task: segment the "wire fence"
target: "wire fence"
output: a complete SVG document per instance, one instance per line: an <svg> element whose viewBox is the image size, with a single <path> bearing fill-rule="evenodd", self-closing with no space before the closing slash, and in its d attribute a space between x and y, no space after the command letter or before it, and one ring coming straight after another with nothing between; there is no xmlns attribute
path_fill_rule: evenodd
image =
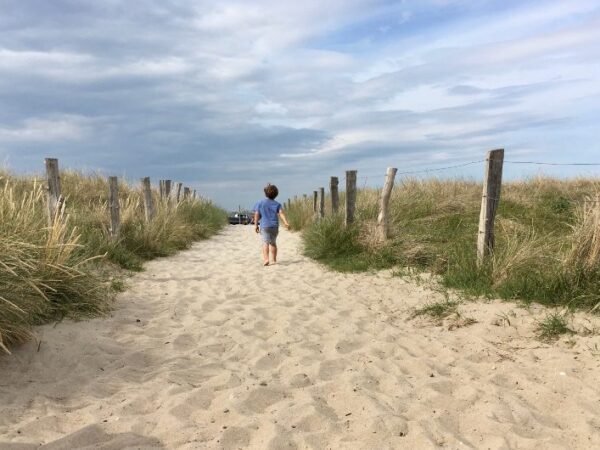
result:
<svg viewBox="0 0 600 450"><path fill-rule="evenodd" d="M454 165L434 168L430 168L397 172L396 175L408 175L435 172L460 168L477 164L484 163L485 159L476 160ZM503 164L530 165L557 166L581 166L596 167L600 166L600 163L560 163L552 162L530 161L525 161L505 160ZM370 173L369 175L357 176L357 179L366 179L381 176L381 174ZM341 178L345 180L345 176Z"/></svg>
<svg viewBox="0 0 600 450"><path fill-rule="evenodd" d="M492 253L494 245L494 223L500 200L503 167L510 164L556 166L584 166L591 167L600 166L600 163L590 162L557 162L510 160L504 160L504 149L496 149L488 152L486 158L446 166L398 172L392 168L388 168L385 174L385 182L380 191L380 208L377 220L377 225L381 236L384 240L389 238L389 203L396 176L436 172L455 169L485 163L485 170L478 231L477 236L477 264L481 265L485 259ZM598 183L588 184L585 190L574 190L570 189L566 192L546 192L541 189L527 192L526 203L534 202L553 202L549 206L560 211L573 205L582 206L583 215L594 214L600 202L600 177ZM354 221L355 210L357 199L356 195L358 180L365 180L363 189L367 187L368 180L375 175L358 176L358 170L347 171L342 180L346 180L345 211L345 226L351 225ZM305 196L303 202L312 203L314 216L317 220L325 217L325 189L321 187L313 191L313 198ZM330 189L332 213L338 213L338 184L337 177L332 177ZM375 176L380 180L383 172ZM290 199L287 206L291 205Z"/></svg>
<svg viewBox="0 0 600 450"><path fill-rule="evenodd" d="M600 167L600 163L596 162L556 162L538 161L516 160L503 160L504 164L525 165L550 166L555 166L594 167ZM457 164L440 167L436 167L396 172L396 176L432 173L455 169L485 163L487 159L480 159ZM370 178L381 180L384 174L382 170L382 173L370 173L366 175L357 176L356 179L362 181L363 188L366 188ZM577 198L561 197L560 199L574 203L600 203L600 199L596 198ZM545 197L539 196L537 197L532 197L532 200L543 200ZM340 179L345 182L346 176L344 176Z"/></svg>

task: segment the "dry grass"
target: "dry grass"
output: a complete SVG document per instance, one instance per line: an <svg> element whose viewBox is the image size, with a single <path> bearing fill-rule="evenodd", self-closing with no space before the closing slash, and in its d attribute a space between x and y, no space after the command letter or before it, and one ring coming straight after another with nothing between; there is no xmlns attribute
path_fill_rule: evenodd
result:
<svg viewBox="0 0 600 450"><path fill-rule="evenodd" d="M108 187L105 179L97 175L87 176L65 171L62 175L62 186L66 199L63 208L59 210L52 226L48 226L45 192L41 183L32 177L12 177L7 174L0 175L0 251L2 255L0 262L0 348L8 352L8 346L30 338L31 326L64 317L79 318L100 314L109 308L112 295L111 288L120 286L113 279L121 267L139 270L143 260L157 256L166 255L188 246L195 240L207 237L216 232L225 224L225 213L205 200L188 200L177 205L161 202L156 195L157 213L152 223L146 223L139 192L126 184L120 186L122 234L116 241L109 236Z"/></svg>
<svg viewBox="0 0 600 450"><path fill-rule="evenodd" d="M600 265L600 194L596 194L594 197L586 199L576 210L576 219L572 227L572 233L570 237L570 242L571 246L566 258L565 265L579 267L587 274L593 273L599 269Z"/></svg>
<svg viewBox="0 0 600 450"><path fill-rule="evenodd" d="M85 315L100 313L107 304L108 299L98 278L87 269L91 258L81 254L80 235L76 227L71 227L63 209L58 211L54 225L49 227L47 223L43 188L34 182L32 190L19 197L15 192L15 187L5 178L0 203L0 251L3 255L0 264L0 278L2 289L0 293L0 343L6 351L6 345L28 338L30 325L70 314Z"/></svg>
<svg viewBox="0 0 600 450"><path fill-rule="evenodd" d="M526 272L539 265L552 265L556 262L552 260L553 258L552 245L547 236L538 236L533 228L517 224L510 220L504 220L500 219L497 224L499 233L506 237L503 240L502 245L497 247L491 258L490 264L491 274L491 279L494 287L499 287L513 276L513 275Z"/></svg>

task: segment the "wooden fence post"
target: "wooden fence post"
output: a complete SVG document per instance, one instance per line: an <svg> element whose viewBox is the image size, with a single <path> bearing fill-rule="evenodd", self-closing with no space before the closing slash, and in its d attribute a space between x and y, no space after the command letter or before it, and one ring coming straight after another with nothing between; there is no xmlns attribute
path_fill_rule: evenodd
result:
<svg viewBox="0 0 600 450"><path fill-rule="evenodd" d="M191 192L189 187L184 187L184 194L183 196L184 200L188 199L190 196Z"/></svg>
<svg viewBox="0 0 600 450"><path fill-rule="evenodd" d="M319 218L324 218L325 214L325 188L320 186L319 191Z"/></svg>
<svg viewBox="0 0 600 450"><path fill-rule="evenodd" d="M165 180L164 183L164 194L165 198L169 199L171 194L172 186L172 180Z"/></svg>
<svg viewBox="0 0 600 450"><path fill-rule="evenodd" d="M118 191L118 180L116 176L109 176L109 206L111 219L110 234L113 239L117 239L119 235L120 229L120 211Z"/></svg>
<svg viewBox="0 0 600 450"><path fill-rule="evenodd" d="M144 177L142 180L142 188L146 222L150 222L154 216L154 206L151 187L151 182L149 177Z"/></svg>
<svg viewBox="0 0 600 450"><path fill-rule="evenodd" d="M348 226L354 222L354 218L356 198L356 192L357 170L350 170L346 172L346 184L345 207L345 225Z"/></svg>
<svg viewBox="0 0 600 450"><path fill-rule="evenodd" d="M332 176L330 179L330 191L331 199L332 213L334 214L338 212L339 208L339 197L338 188L339 182L338 177Z"/></svg>
<svg viewBox="0 0 600 450"><path fill-rule="evenodd" d="M53 225L56 217L60 212L64 199L61 194L61 186L58 162L58 159L52 158L45 158L45 164L47 179L47 196L48 218L49 227Z"/></svg>
<svg viewBox="0 0 600 450"><path fill-rule="evenodd" d="M162 199L164 198L165 188L165 180L159 180L159 195L160 199Z"/></svg>
<svg viewBox="0 0 600 450"><path fill-rule="evenodd" d="M177 183L176 184L176 202L179 203L181 198L182 184L183 183L179 182Z"/></svg>
<svg viewBox="0 0 600 450"><path fill-rule="evenodd" d="M313 212L315 216L317 215L318 193L319 192L315 190L314 192L313 190Z"/></svg>
<svg viewBox="0 0 600 450"><path fill-rule="evenodd" d="M197 197L197 193L195 189L194 189L192 194L192 198L194 201Z"/></svg>
<svg viewBox="0 0 600 450"><path fill-rule="evenodd" d="M381 193L380 206L380 212L378 218L378 224L380 229L381 237L385 240L389 238L389 219L388 208L397 168L388 167L386 173L385 183Z"/></svg>
<svg viewBox="0 0 600 450"><path fill-rule="evenodd" d="M477 265L481 266L487 256L493 252L494 246L494 223L500 197L504 154L504 149L496 149L488 152L486 160L485 173L483 184L483 191L480 215L477 245Z"/></svg>

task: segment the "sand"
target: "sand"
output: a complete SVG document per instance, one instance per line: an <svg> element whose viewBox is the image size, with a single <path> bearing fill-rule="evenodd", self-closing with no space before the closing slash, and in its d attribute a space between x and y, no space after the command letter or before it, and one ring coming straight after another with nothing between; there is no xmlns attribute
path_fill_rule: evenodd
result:
<svg viewBox="0 0 600 450"><path fill-rule="evenodd" d="M250 226L231 226L218 236L176 256L148 262L145 271L133 277L111 316L78 323L66 322L37 328L41 344L34 341L14 350L13 355L0 357L0 449L126 448L379 449L391 448L578 449L600 448L600 337L596 335L565 337L550 345L534 338L534 324L545 314L541 307L526 309L509 302L471 302L460 305L461 318L435 323L426 319L411 319L412 308L443 297L426 284L419 285L384 272L376 274L337 274L301 256L299 236L283 231L280 237L280 264L263 268L259 254L259 240ZM574 326L581 330L599 324L577 315ZM478 322L464 327L467 318Z"/></svg>

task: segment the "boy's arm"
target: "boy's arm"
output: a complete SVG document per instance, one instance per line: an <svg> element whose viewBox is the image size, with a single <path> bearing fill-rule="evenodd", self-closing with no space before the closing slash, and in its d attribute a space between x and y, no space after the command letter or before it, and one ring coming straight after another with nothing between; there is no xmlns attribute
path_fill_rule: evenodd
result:
<svg viewBox="0 0 600 450"><path fill-rule="evenodd" d="M279 213L280 218L281 218L285 225L287 229L291 228L283 211L284 210L280 210Z"/></svg>
<svg viewBox="0 0 600 450"><path fill-rule="evenodd" d="M260 217L259 216L259 212L257 211L254 212L254 216L255 232L258 233L259 233L259 221Z"/></svg>

